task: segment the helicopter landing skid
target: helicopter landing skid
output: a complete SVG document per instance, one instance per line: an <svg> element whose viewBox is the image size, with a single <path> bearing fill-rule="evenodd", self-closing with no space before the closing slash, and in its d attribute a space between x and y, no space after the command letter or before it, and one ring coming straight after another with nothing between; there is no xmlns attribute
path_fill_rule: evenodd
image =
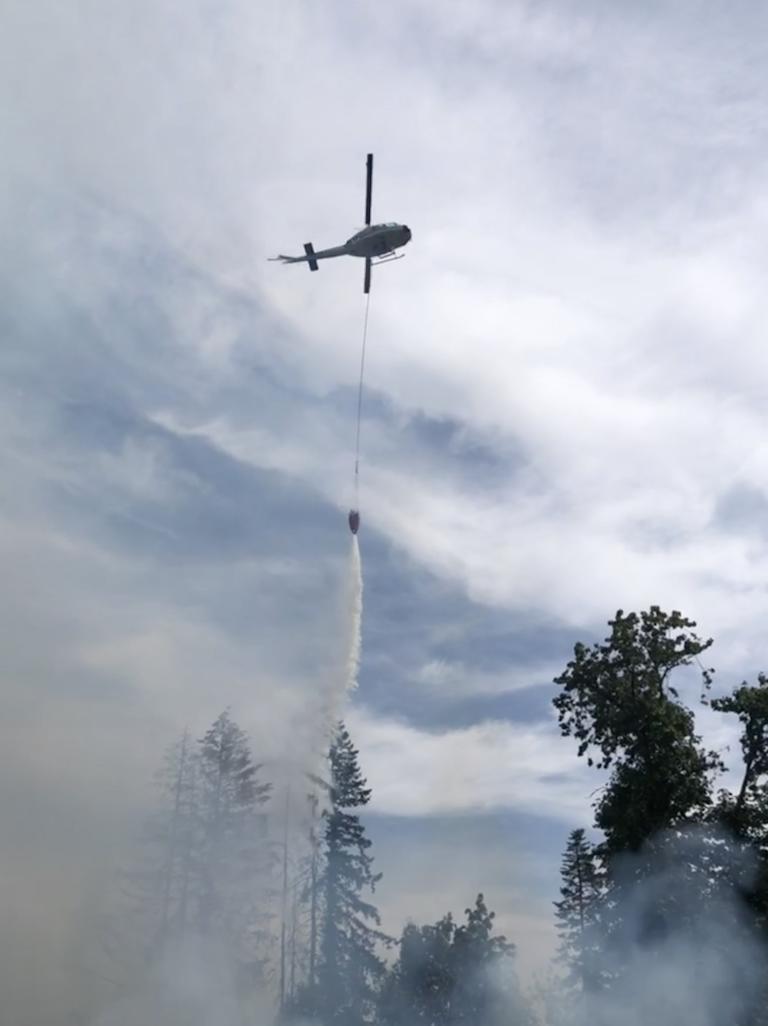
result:
<svg viewBox="0 0 768 1026"><path fill-rule="evenodd" d="M394 252L389 255L384 256L376 260L371 261L373 266L385 263L390 262L404 258L406 254L395 254Z"/></svg>

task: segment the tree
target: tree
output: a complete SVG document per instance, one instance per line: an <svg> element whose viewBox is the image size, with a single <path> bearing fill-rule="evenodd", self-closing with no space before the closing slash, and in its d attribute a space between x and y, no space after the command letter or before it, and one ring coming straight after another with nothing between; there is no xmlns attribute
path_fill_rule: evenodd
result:
<svg viewBox="0 0 768 1026"><path fill-rule="evenodd" d="M711 804L712 775L723 766L715 753L703 751L691 711L682 703L672 681L673 672L692 663L711 645L711 640L702 641L694 632L696 624L675 611L669 614L654 606L642 614L617 612L608 639L589 648L579 643L564 673L556 679L562 690L554 699L562 733L579 741L579 755L588 757L588 763L612 771L595 808L595 824L605 835L596 852L605 882L607 898L601 914L601 929L609 939L606 949L612 960L605 977L620 975L634 945L657 948L672 930L695 933L695 926L710 879L708 866L686 858L694 849L686 836L690 826L704 822ZM652 878L660 881L673 871L682 885L679 890L648 884ZM709 687L713 670L703 670L704 686Z"/></svg>
<svg viewBox="0 0 768 1026"><path fill-rule="evenodd" d="M588 648L579 642L566 669L555 681L563 689L554 699L562 734L579 740L579 756L588 755L588 764L614 770L596 810L596 824L605 834L604 853L639 852L645 843L664 829L701 818L711 802L711 774L722 765L716 755L702 751L691 711L682 704L670 680L673 671L697 659L713 642L700 640L693 630L696 624L675 611L668 615L653 605L648 612L624 614L620 609L610 623L611 633L604 643ZM703 670L705 685L709 685L711 671Z"/></svg>
<svg viewBox="0 0 768 1026"><path fill-rule="evenodd" d="M512 1009L511 1004L516 995L508 977L501 972L503 962L514 953L515 947L502 935L493 936L495 913L487 909L482 892L477 897L474 907L465 909L466 923L456 928L453 939L455 984L451 1021L458 1024L491 1024L507 1020Z"/></svg>
<svg viewBox="0 0 768 1026"><path fill-rule="evenodd" d="M197 828L195 751L187 730L165 751L161 766L154 777L158 799L156 807L144 823L141 838L141 853L136 865L122 874L129 904L116 931L115 939L127 957L132 948L138 961L149 964L161 955L171 941L184 936L189 924L189 902Z"/></svg>
<svg viewBox="0 0 768 1026"><path fill-rule="evenodd" d="M365 890L373 891L381 875L373 872L373 860L369 852L371 844L355 811L369 803L371 791L367 788L358 763L358 754L343 723L338 728L329 753L330 768L329 807L324 811L323 864L317 880L317 888L322 900L316 986L312 1003L325 1022L358 1024L372 1018L376 992L384 972L384 965L376 950L377 944L391 940L379 929L380 917L375 907L361 896Z"/></svg>
<svg viewBox="0 0 768 1026"><path fill-rule="evenodd" d="M318 826L318 802L317 795L311 793L308 797L310 809L310 829L309 834L310 850L307 862L307 882L304 896L309 903L309 953L308 978L310 989L315 987L317 979L317 960L319 920L320 886L319 887L321 858L320 840Z"/></svg>
<svg viewBox="0 0 768 1026"><path fill-rule="evenodd" d="M199 790L198 809L201 837L201 853L198 866L199 879L197 925L204 934L221 927L231 926L242 910L242 897L262 859L263 823L256 811L269 797L271 785L259 783L257 775L260 766L254 764L246 734L231 718L228 711L223 711L199 741Z"/></svg>
<svg viewBox="0 0 768 1026"><path fill-rule="evenodd" d="M711 704L714 711L737 714L742 726L740 741L744 765L741 783L738 794L733 796L721 791L721 804L719 816L729 827L736 836L763 840L767 825L765 815L765 778L768 774L768 677L760 672L757 685L750 685L743 681L729 696L712 700Z"/></svg>
<svg viewBox="0 0 768 1026"><path fill-rule="evenodd" d="M731 860L721 857L721 867L727 885L735 886L742 895L761 929L768 930L768 781L768 676L760 672L756 685L743 682L727 696L712 700L712 708L718 712L737 714L742 728L740 739L743 762L741 782L737 794L721 789L710 819L726 828L728 836L721 848ZM757 860L757 866L752 865L752 858ZM753 857L744 859L748 852Z"/></svg>
<svg viewBox="0 0 768 1026"><path fill-rule="evenodd" d="M291 914L290 969L290 982L280 1009L279 1021L292 1022L297 1018L310 1018L321 1013L321 1005L318 978L319 953L323 919L324 845L323 826L318 789L329 794L331 786L326 779L310 773L307 777L316 790L306 795L307 807L304 824L306 833L304 854L298 856L293 891L293 906Z"/></svg>
<svg viewBox="0 0 768 1026"><path fill-rule="evenodd" d="M399 956L383 987L379 1009L379 1019L388 1026L443 1026L449 1022L451 1005L455 985L452 944L456 927L450 913L434 925L420 926L410 923L404 928L399 944Z"/></svg>
<svg viewBox="0 0 768 1026"><path fill-rule="evenodd" d="M600 906L604 895L594 848L587 840L583 829L575 829L570 834L561 865L561 900L554 902L560 944L558 958L569 967L570 981L578 984L583 992L591 992L600 989L601 977L598 961L600 940L598 930Z"/></svg>
<svg viewBox="0 0 768 1026"><path fill-rule="evenodd" d="M514 980L511 976L509 960L515 948L502 935L493 935L495 914L486 907L484 896L479 894L473 907L465 909L466 923L457 926L450 913L431 926L406 925L399 946L399 956L386 981L380 1003L380 1021L387 1026L491 1026L496 1023L515 1026L530 1022L529 1011L521 1000Z"/></svg>
<svg viewBox="0 0 768 1026"><path fill-rule="evenodd" d="M160 786L164 790L169 808L159 832L163 842L162 888L158 947L162 948L171 934L183 936L188 924L188 905L190 878L195 838L197 764L191 746L189 732L185 729L180 741L167 752L164 770L159 777Z"/></svg>

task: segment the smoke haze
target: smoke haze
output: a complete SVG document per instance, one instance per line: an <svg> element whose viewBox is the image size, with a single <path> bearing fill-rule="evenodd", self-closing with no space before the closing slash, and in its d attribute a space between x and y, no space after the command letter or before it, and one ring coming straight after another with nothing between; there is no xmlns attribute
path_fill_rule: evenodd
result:
<svg viewBox="0 0 768 1026"><path fill-rule="evenodd" d="M369 817L387 929L457 913L486 885L526 983L551 957L559 854L569 828L590 821L595 779L558 734L551 712L552 681L578 637L596 638L611 611L656 602L691 613L714 637L722 680L753 676L765 660L768 480L765 453L767 219L765 193L768 15L760 4L628 5L426 0L316 5L297 0L133 0L128 6L83 0L5 0L0 38L0 725L0 1019L12 1026L51 1026L193 1015L230 1026L234 984L217 951L182 950L146 978L109 951L112 925L123 909L122 874L137 862L143 824L158 802L151 778L165 750L187 726L195 739L228 707L276 789L270 836L282 838L286 787L293 786L292 832L306 827L298 784L309 763L322 769L329 729L345 711L373 793ZM305 242L341 242L362 219L364 154L376 151L374 215L414 226L407 259L379 270L371 319L365 409L365 649L361 656L362 568L337 503L349 486L358 364L360 266L338 260L314 274L266 263L266 256ZM732 979L756 957L724 904L702 932L702 949L671 939L660 961L638 948L622 999L589 1015L633 1026L633 1016L729 1022ZM710 709L700 713L706 743L734 761L737 729Z"/></svg>

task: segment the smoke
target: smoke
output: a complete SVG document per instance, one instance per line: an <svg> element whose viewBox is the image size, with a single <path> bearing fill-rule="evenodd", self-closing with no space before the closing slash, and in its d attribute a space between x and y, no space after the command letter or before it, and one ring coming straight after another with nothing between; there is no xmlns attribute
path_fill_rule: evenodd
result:
<svg viewBox="0 0 768 1026"><path fill-rule="evenodd" d="M752 856L730 839L707 832L665 833L638 855L621 858L614 875L618 898L609 914L613 920L608 939L604 938L596 959L596 975L602 978L602 988L592 993L575 993L567 984L551 985L543 997L542 1019L550 1026L716 1026L752 1022L764 983L767 951L749 919L743 895L757 871Z"/></svg>
<svg viewBox="0 0 768 1026"><path fill-rule="evenodd" d="M149 1023L160 1023L164 1026L206 1026L214 1022L219 1026L242 1026L243 1022L270 1022L274 1014L266 1001L262 1006L251 990L247 994L239 984L226 950L211 941L198 938L188 938L175 948L164 953L135 989L118 1000L96 1019L93 1026L145 1026Z"/></svg>

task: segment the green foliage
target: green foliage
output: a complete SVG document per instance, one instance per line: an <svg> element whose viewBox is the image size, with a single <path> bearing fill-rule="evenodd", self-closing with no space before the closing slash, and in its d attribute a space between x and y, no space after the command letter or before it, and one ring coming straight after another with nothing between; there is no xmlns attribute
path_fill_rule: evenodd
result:
<svg viewBox="0 0 768 1026"><path fill-rule="evenodd" d="M710 954L713 943L740 993L735 1026L757 1026L765 1001L755 999L752 963L736 966L728 944L747 951L757 928L768 932L768 675L710 702L713 711L738 716L743 772L735 792L722 789L712 802L713 776L723 766L716 754L703 750L692 713L674 687L675 672L696 663L712 642L698 638L693 621L655 606L640 614L618 611L603 644L575 645L573 658L556 681L561 689L554 700L562 735L576 738L579 754L609 777L595 806L595 822L605 839L594 847L581 829L571 833L562 859L560 897L554 904L560 942L559 957L570 973L558 994L557 1021L575 1021L619 990L619 982L639 983L630 969L639 950L645 966L659 965L679 940L693 953ZM517 986L513 970L514 946L494 933L494 918L481 893L460 924L448 914L433 925L404 927L395 964L387 972L380 949L389 943L371 898L378 880L360 813L372 796L347 729L340 723L329 752L329 774L324 812L313 799L311 843L293 890L304 890L309 907L305 932L296 914L284 936L281 1015L286 1023L300 1014L329 1026L529 1026L533 1017ZM210 937L232 958L233 975L255 982L259 969L259 931L268 934L258 902L266 893L258 873L270 870L262 809L271 787L261 782L245 734L224 711L195 746L186 734L170 752L158 780L161 806L146 831L148 857L129 879L144 917L145 949L152 960L171 940L191 931ZM705 932L712 918L727 928L714 939ZM290 986L286 986L286 938L290 938ZM713 671L702 668L704 686L709 688Z"/></svg>
<svg viewBox="0 0 768 1026"><path fill-rule="evenodd" d="M387 1026L491 1026L496 1023L512 1026L529 1022L530 1013L521 999L509 963L515 947L502 936L493 934L495 913L489 911L481 893L474 906L465 910L466 922L457 926L450 913L432 926L406 925L400 941L399 955L383 990L380 1006L380 1021Z"/></svg>
<svg viewBox="0 0 768 1026"><path fill-rule="evenodd" d="M509 1012L508 1003L512 996L512 989L501 970L503 960L514 953L514 945L508 942L505 936L492 936L495 913L487 909L483 895L479 893L474 907L465 909L466 923L456 928L453 940L456 985L451 1018L454 1023L483 1024L500 1022Z"/></svg>
<svg viewBox="0 0 768 1026"><path fill-rule="evenodd" d="M381 1022L394 1026L398 1024L434 1026L448 1022L453 992L455 986L452 947L455 925L450 913L434 925L419 927L411 923L404 928L399 945L399 957L385 984L380 1005Z"/></svg>
<svg viewBox="0 0 768 1026"><path fill-rule="evenodd" d="M760 672L757 685L750 685L744 682L728 696L713 700L711 704L714 711L737 714L742 726L740 741L744 765L741 787L737 796L727 799L725 793L721 794L721 804L720 817L737 836L762 839L766 828L766 791L764 778L768 775L768 677Z"/></svg>
<svg viewBox="0 0 768 1026"><path fill-rule="evenodd" d="M593 851L606 891L597 901L598 942L587 944L587 955L600 955L600 987L615 988L640 950L648 965L680 941L694 956L712 957L712 945L723 944L718 959L729 966L735 1022L752 1024L760 1021L764 999L755 997L753 968L748 958L742 966L727 945L739 951L753 950L754 930L768 927L768 678L761 674L756 685L741 684L730 695L710 702L715 712L737 714L741 724L742 780L736 794L722 789L715 804L712 800L713 776L724 768L716 754L702 750L692 711L683 704L671 681L675 670L695 663L712 642L696 636L693 621L655 607L641 614L618 612L603 645L576 645L573 658L557 681L562 689L555 699L562 734L577 739L579 755L611 774L596 805L595 823L606 839ZM564 859L562 901L556 904L564 958L576 969L590 969L580 950L579 866L584 864L583 838L573 833ZM709 688L713 671L702 668L704 688Z"/></svg>
<svg viewBox="0 0 768 1026"><path fill-rule="evenodd" d="M646 840L667 827L702 817L710 801L712 772L721 766L716 755L701 750L692 712L682 704L670 680L673 670L690 664L713 643L700 640L692 629L697 625L677 612L668 614L653 605L648 612L624 614L620 609L610 623L611 633L604 643L588 648L579 642L566 669L555 681L563 689L554 699L562 734L577 738L579 755L588 755L588 764L614 771L597 807L596 824L606 835L606 851L638 851ZM712 671L704 670L705 685L710 683Z"/></svg>
<svg viewBox="0 0 768 1026"><path fill-rule="evenodd" d="M604 887L597 864L597 858L594 848L587 840L583 829L575 829L570 834L561 865L561 900L554 902L560 943L557 958L569 968L569 982L578 985L584 992L599 990L601 985L600 958L600 913L604 895Z"/></svg>
<svg viewBox="0 0 768 1026"><path fill-rule="evenodd" d="M763 930L768 930L768 781L768 676L760 672L755 686L743 681L730 695L711 701L714 711L737 714L742 727L740 742L743 760L743 769L740 787L736 795L722 789L710 816L711 820L724 826L729 834L728 851L731 856L730 879L741 891ZM744 881L744 851L751 851L757 859L756 868L749 873L750 881Z"/></svg>
<svg viewBox="0 0 768 1026"><path fill-rule="evenodd" d="M375 905L361 897L364 891L373 891L381 875L373 872L373 860L369 852L371 844L355 811L367 805L371 794L359 767L358 754L344 725L340 724L330 750L329 808L324 812L323 865L317 884L321 897L321 922L316 986L310 996L310 1007L321 1015L325 1023L350 1023L356 1025L373 1017L377 991L384 974L384 965L376 950L378 944L391 941L379 928L380 918Z"/></svg>

